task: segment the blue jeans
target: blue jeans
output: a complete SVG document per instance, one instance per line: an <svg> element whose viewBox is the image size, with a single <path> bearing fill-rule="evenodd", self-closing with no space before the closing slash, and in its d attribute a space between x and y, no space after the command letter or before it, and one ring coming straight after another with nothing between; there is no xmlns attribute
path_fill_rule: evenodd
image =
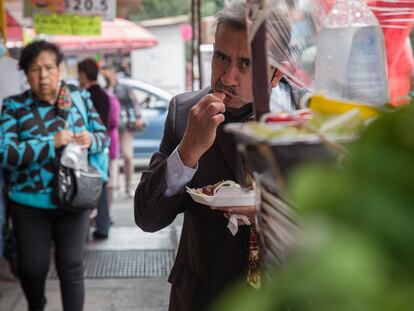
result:
<svg viewBox="0 0 414 311"><path fill-rule="evenodd" d="M3 257L4 245L3 228L5 221L5 211L4 184L4 180L3 171L0 167L0 257Z"/></svg>

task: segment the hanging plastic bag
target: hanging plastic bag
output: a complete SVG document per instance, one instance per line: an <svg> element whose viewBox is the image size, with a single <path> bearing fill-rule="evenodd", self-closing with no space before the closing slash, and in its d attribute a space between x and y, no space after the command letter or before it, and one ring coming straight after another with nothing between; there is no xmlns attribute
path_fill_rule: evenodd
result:
<svg viewBox="0 0 414 311"><path fill-rule="evenodd" d="M336 1L332 0L248 0L246 5L250 6L248 14L248 34L251 43L261 23L266 20L267 26L267 44L268 64L281 70L289 80L302 87L306 88L310 91L315 91L315 70L317 58L317 44L319 35L328 15ZM405 98L408 93L411 76L413 69L413 60L412 51L407 38L411 30L414 17L414 1L408 0L378 1L369 0L365 2L378 19L385 38L387 72L383 74L388 80L384 89L388 89L392 104ZM289 22L287 26L282 27L271 20L280 15ZM372 91L368 99L361 99L369 104L383 104L384 100L372 101ZM370 92L368 87L362 94L366 96ZM335 45L337 39L335 36L332 44ZM344 99L344 95L340 94L339 99ZM376 68L379 77L380 71L385 72ZM383 86L384 78L380 77ZM348 54L352 54L352 47ZM353 55L357 54L356 50Z"/></svg>

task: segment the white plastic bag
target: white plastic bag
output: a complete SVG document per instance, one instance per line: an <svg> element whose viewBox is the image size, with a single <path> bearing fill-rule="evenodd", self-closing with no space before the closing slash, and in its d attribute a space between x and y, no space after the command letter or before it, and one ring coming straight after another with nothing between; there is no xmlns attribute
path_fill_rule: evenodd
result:
<svg viewBox="0 0 414 311"><path fill-rule="evenodd" d="M77 170L88 171L88 150L80 145L75 143L69 143L64 149L61 157L60 162L63 166Z"/></svg>

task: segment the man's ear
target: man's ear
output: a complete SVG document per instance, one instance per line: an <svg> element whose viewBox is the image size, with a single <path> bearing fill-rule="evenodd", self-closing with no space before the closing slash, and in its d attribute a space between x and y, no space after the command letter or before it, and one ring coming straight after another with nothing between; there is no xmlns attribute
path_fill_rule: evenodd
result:
<svg viewBox="0 0 414 311"><path fill-rule="evenodd" d="M287 61L283 61L280 66L279 69L274 69L273 77L272 78L271 83L271 87L273 88L277 86L279 81L281 80L284 75L284 72L289 72L289 70L291 66L289 62Z"/></svg>
<svg viewBox="0 0 414 311"><path fill-rule="evenodd" d="M271 82L271 87L274 88L278 85L278 83L281 79L283 76L283 72L279 71L281 70L275 69L274 68L274 72Z"/></svg>

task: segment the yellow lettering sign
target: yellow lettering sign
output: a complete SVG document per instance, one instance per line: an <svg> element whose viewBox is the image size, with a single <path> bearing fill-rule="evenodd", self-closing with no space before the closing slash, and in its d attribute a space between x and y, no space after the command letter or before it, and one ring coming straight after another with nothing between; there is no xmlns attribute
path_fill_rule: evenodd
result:
<svg viewBox="0 0 414 311"><path fill-rule="evenodd" d="M71 35L94 36L99 36L101 32L101 16L78 16L62 14L53 14L49 15L35 14L34 17L34 27L37 34L54 35Z"/></svg>

